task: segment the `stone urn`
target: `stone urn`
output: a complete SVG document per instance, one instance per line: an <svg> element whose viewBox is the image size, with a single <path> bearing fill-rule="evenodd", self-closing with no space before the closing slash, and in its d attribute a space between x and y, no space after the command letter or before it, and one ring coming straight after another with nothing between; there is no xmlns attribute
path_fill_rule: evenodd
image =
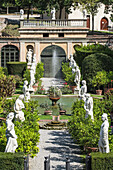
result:
<svg viewBox="0 0 113 170"><path fill-rule="evenodd" d="M49 97L49 98L52 102L52 106L55 106L57 102L60 98L61 97Z"/></svg>
<svg viewBox="0 0 113 170"><path fill-rule="evenodd" d="M44 113L44 115L52 115L52 111L50 110L45 110Z"/></svg>

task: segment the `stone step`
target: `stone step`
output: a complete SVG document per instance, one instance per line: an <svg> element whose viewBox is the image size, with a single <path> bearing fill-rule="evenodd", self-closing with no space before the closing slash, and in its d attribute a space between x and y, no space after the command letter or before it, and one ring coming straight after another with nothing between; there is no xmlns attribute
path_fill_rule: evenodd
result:
<svg viewBox="0 0 113 170"><path fill-rule="evenodd" d="M42 82L42 86L43 86L45 90L48 90L50 86L51 87L53 85L54 85L60 88L61 87L62 87L65 82L63 79L53 78L41 78Z"/></svg>

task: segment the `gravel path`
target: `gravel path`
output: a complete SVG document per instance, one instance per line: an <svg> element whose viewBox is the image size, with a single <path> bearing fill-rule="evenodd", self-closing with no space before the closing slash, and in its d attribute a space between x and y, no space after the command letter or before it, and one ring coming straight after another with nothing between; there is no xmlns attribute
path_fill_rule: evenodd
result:
<svg viewBox="0 0 113 170"><path fill-rule="evenodd" d="M68 157L70 158L70 162L71 170L83 170L84 168L84 163L83 165L82 160L80 157L80 149L78 145L74 144L74 143L69 134L66 130L40 130L40 141L39 146L38 144L40 150L37 156L32 159L31 157L30 159L29 166L29 170L44 170L44 157L50 155L50 158L51 170L66 170L66 157Z"/></svg>

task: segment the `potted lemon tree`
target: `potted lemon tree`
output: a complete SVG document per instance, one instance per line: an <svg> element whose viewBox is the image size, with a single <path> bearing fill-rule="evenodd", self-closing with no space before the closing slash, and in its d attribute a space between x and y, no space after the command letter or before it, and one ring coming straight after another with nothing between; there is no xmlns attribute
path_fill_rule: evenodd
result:
<svg viewBox="0 0 113 170"><path fill-rule="evenodd" d="M107 79L107 75L106 71L103 70L103 71L96 72L98 73L93 77L92 81L92 85L97 88L96 93L97 95L101 95L102 93L102 89L101 91L100 86L105 85L106 84L108 80Z"/></svg>

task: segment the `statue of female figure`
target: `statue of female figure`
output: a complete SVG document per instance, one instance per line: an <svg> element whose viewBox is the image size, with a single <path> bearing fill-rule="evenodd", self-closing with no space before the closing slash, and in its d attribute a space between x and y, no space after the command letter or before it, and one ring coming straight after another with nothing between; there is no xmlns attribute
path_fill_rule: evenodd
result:
<svg viewBox="0 0 113 170"><path fill-rule="evenodd" d="M85 101L84 108L86 111L85 119L86 117L87 119L90 114L92 120L94 120L93 115L93 98L89 95L91 94L86 93L85 97Z"/></svg>
<svg viewBox="0 0 113 170"><path fill-rule="evenodd" d="M108 133L109 123L107 118L107 114L105 113L104 112L101 118L103 122L101 126L100 133L100 137L98 145L99 147L99 151L103 153L109 153L109 148Z"/></svg>
<svg viewBox="0 0 113 170"><path fill-rule="evenodd" d="M29 89L27 86L28 85L28 81L26 79L24 82L23 89L24 97L24 101L26 101L30 100L30 96Z"/></svg>
<svg viewBox="0 0 113 170"><path fill-rule="evenodd" d="M74 59L72 53L70 56L70 61L69 65L72 69L72 74L74 74L76 70L77 69L75 69L77 65Z"/></svg>
<svg viewBox="0 0 113 170"><path fill-rule="evenodd" d="M25 107L22 101L24 99L24 95L20 95L18 99L16 101L14 105L14 110L16 114L15 118L18 120L22 121L23 122L25 120L24 113L22 110L24 107L25 109Z"/></svg>
<svg viewBox="0 0 113 170"><path fill-rule="evenodd" d="M6 122L7 129L6 130L7 144L5 150L5 152L10 152L14 153L17 147L18 147L17 140L17 135L15 133L14 127L14 123L12 121L14 117L14 113L12 112L10 112L7 117Z"/></svg>
<svg viewBox="0 0 113 170"><path fill-rule="evenodd" d="M81 100L82 98L85 102L85 94L87 93L87 89L86 82L85 80L82 80L82 84L79 95Z"/></svg>
<svg viewBox="0 0 113 170"><path fill-rule="evenodd" d="M80 81L81 75L80 70L78 66L76 66L76 70L75 71L76 73L74 83L75 81L77 88L76 86L76 90L80 90Z"/></svg>
<svg viewBox="0 0 113 170"><path fill-rule="evenodd" d="M35 82L35 71L36 69L33 63L32 64L30 70L30 88L32 88L32 87Z"/></svg>
<svg viewBox="0 0 113 170"><path fill-rule="evenodd" d="M27 53L27 58L26 56L27 60L27 65L31 65L32 61L32 49L29 49Z"/></svg>

